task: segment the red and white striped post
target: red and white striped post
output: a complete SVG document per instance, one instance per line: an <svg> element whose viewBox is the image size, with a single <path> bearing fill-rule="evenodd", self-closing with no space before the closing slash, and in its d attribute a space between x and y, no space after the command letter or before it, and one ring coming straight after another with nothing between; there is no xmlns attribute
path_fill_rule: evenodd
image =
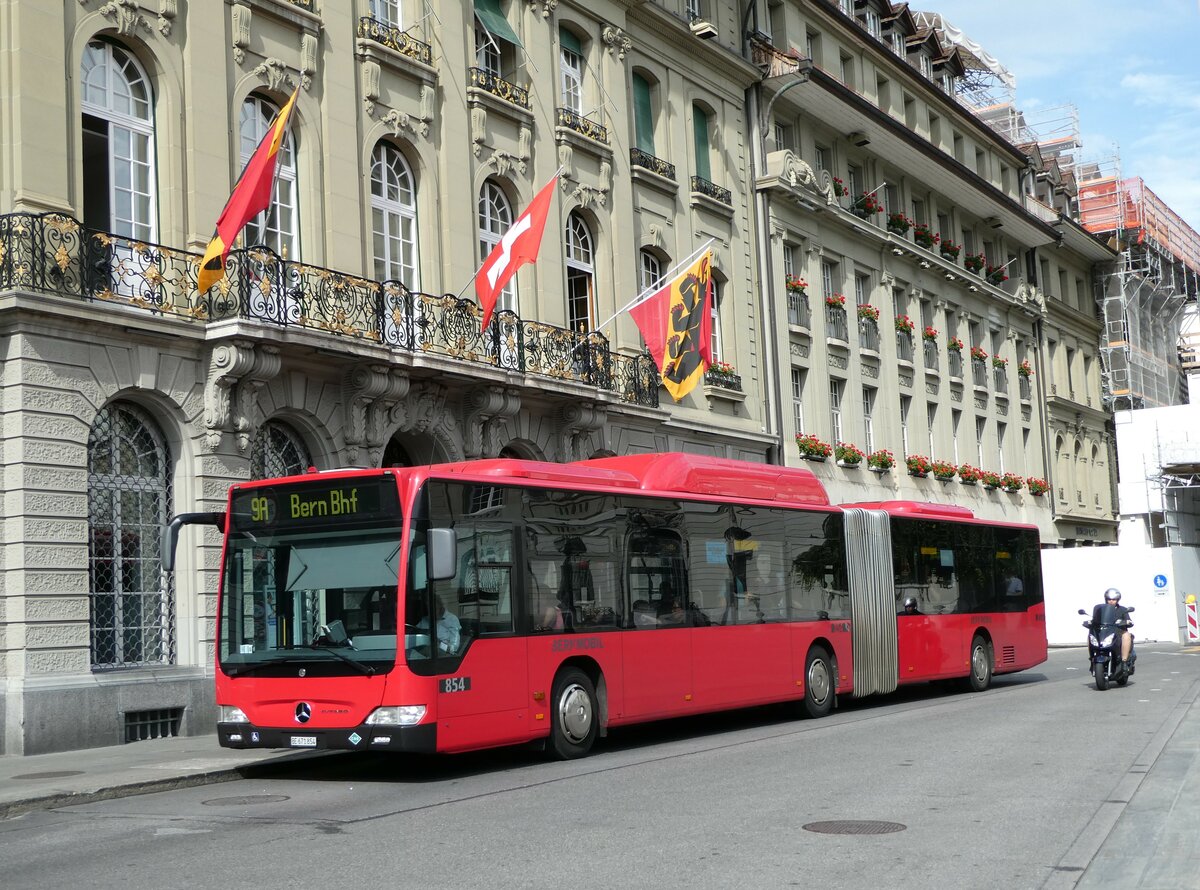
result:
<svg viewBox="0 0 1200 890"><path fill-rule="evenodd" d="M1189 644L1200 643L1200 621L1198 623L1197 604L1193 598L1189 597L1193 601L1185 603L1186 629L1186 642Z"/></svg>

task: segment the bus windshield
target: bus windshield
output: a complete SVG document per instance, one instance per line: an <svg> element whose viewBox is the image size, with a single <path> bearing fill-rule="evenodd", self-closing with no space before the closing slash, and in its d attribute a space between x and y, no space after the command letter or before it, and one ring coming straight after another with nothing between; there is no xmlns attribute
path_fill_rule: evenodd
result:
<svg viewBox="0 0 1200 890"><path fill-rule="evenodd" d="M364 486L360 479L353 488L305 485L246 490L233 496L222 593L219 659L226 674L292 675L299 666L312 676L369 674L390 669L397 655L396 604L400 564L401 529L394 488ZM357 504L358 510L330 516L322 513L319 504Z"/></svg>

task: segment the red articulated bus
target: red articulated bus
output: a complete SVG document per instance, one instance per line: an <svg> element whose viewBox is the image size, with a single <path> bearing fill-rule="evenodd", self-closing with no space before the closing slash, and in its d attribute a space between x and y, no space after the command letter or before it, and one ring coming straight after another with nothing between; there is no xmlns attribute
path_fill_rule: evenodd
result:
<svg viewBox="0 0 1200 890"><path fill-rule="evenodd" d="M221 746L456 752L542 740L560 758L583 756L608 728L643 721L793 700L815 718L830 713L839 695L887 693L901 684L958 677L973 690L987 689L994 674L1022 670L1046 660L1047 648L1037 532L1033 527L980 522L966 509L910 501L831 506L822 486L809 470L666 452L563 464L499 459L400 469L336 471L234 485L226 512L175 517L163 543L169 569L181 525L209 521L225 530L217 635L216 695Z"/></svg>

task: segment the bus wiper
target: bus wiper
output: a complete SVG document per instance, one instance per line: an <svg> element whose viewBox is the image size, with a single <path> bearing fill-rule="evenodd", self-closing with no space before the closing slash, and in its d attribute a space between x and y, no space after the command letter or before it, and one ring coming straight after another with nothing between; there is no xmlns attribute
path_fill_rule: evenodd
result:
<svg viewBox="0 0 1200 890"><path fill-rule="evenodd" d="M254 672L263 669L273 667L278 665L298 661L307 661L310 659L287 656L283 656L264 661L261 661L243 665L239 667L226 666L222 665L222 668L228 677L234 677Z"/></svg>
<svg viewBox="0 0 1200 890"><path fill-rule="evenodd" d="M316 639L311 643L297 644L292 648L297 649L301 648L321 652L327 652L347 664L352 666L361 673L370 676L376 673L375 669L370 665L366 665L337 651L337 650L326 645L317 645Z"/></svg>

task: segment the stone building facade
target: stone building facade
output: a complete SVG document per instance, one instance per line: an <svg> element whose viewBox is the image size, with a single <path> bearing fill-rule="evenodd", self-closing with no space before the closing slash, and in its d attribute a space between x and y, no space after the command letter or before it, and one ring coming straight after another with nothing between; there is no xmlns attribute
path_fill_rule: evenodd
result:
<svg viewBox="0 0 1200 890"><path fill-rule="evenodd" d="M112 744L166 732L206 733L213 723L212 662L219 542L216 532L190 532L173 577L160 572L159 531L171 513L221 509L230 482L310 468L389 466L500 455L564 462L599 454L680 449L751 460L796 461L795 432L836 433L831 394L839 382L841 438L876 447L974 457L973 423L984 420L978 448L1024 474L1048 468L1047 408L951 366L945 338L951 331L1011 360L1047 361L1037 347L1048 304L1026 256L1053 243L1057 230L1024 208L1026 156L976 125L921 66L956 64L913 28L895 48L874 37L855 9L817 0L773 6L678 0L651 3L557 0L350 0L236 0L208 5L162 0L85 0L66 4L0 3L0 399L4 505L0 561L0 752L20 754ZM708 242L715 252L714 352L732 368L670 404L623 306L655 278ZM272 209L231 251L227 280L205 295L196 290L196 264L234 180L277 108L300 87ZM1056 534L1046 498L936 487L932 480L848 470L815 464L835 500L948 499ZM522 268L486 332L469 292L474 271L507 226L556 170L561 176L537 264ZM852 210L853 195L886 180L889 209L947 221L993 259L1017 258L1007 283L994 287ZM784 274L807 275L813 300L830 265L830 287L881 310L874 341L854 319L833 330L821 302L797 319ZM940 328L933 365L918 338L907 353L893 335L897 313ZM1067 244L1073 269L1087 275L1092 249ZM834 195L834 176L853 185L849 199ZM873 389L870 411L854 408Z"/></svg>

